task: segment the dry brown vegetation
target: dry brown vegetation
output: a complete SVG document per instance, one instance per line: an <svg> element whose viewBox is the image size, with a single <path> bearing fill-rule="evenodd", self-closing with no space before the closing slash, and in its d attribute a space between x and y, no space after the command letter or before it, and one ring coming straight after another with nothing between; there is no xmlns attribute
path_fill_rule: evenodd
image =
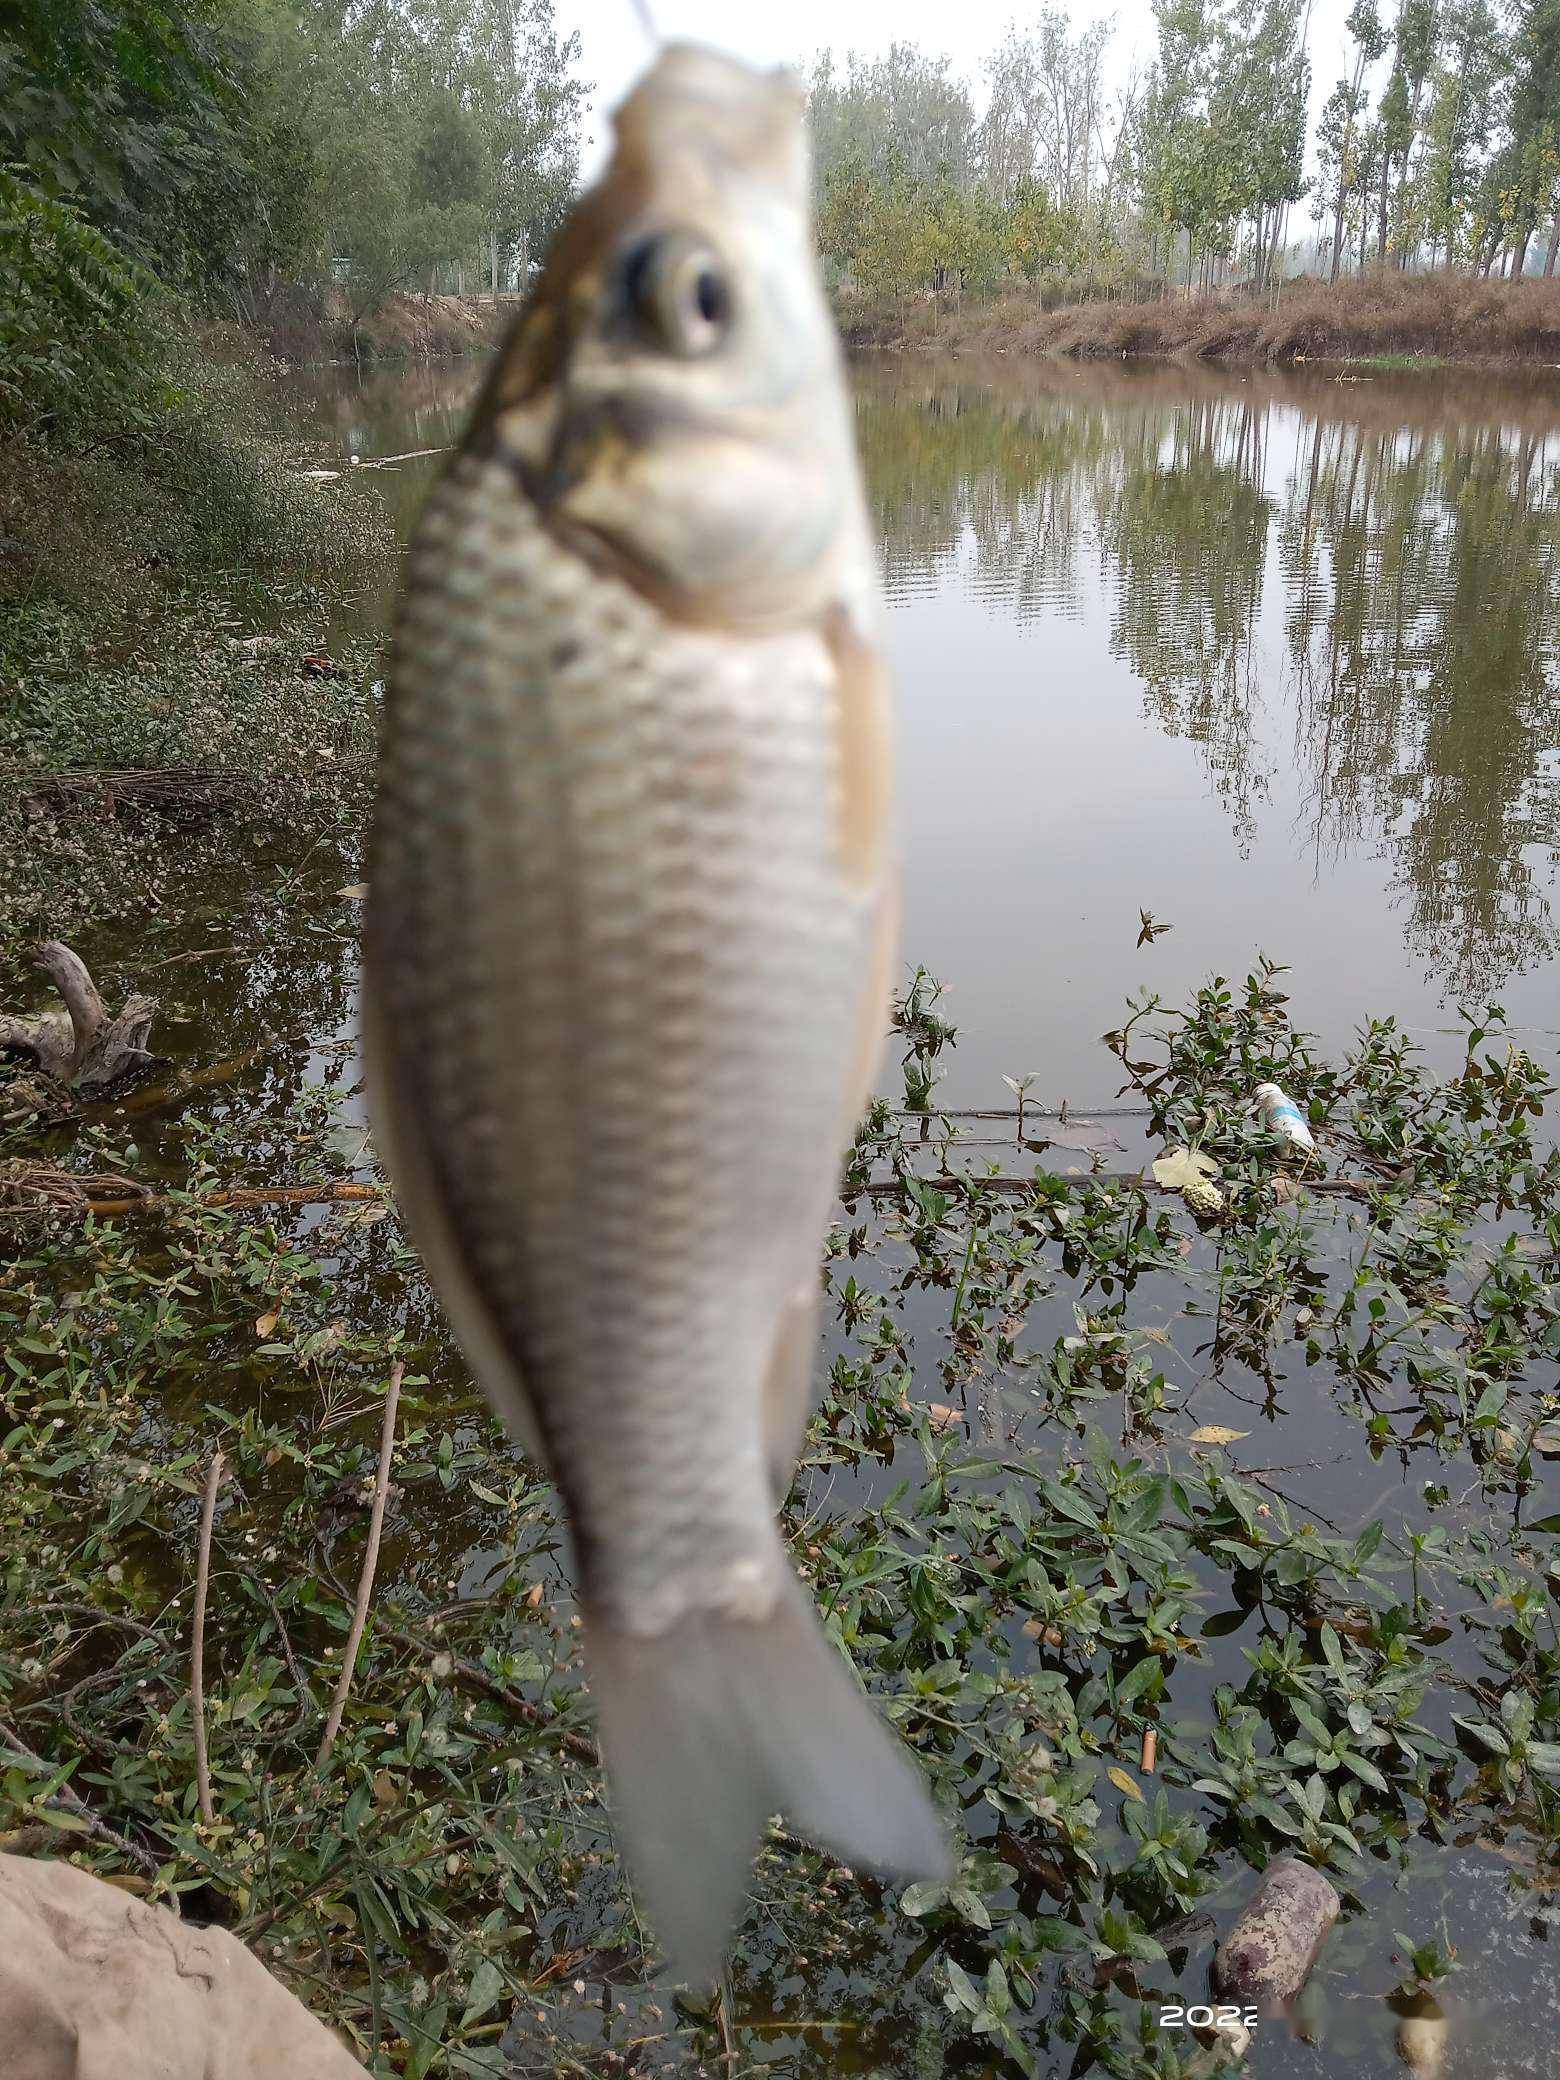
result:
<svg viewBox="0 0 1560 2080"><path fill-rule="evenodd" d="M444 359L487 352L498 341L518 306L518 296L460 297L398 291L357 326L362 360ZM282 283L254 310L252 329L274 357L295 365L355 359L352 326L345 298L337 288L319 293Z"/></svg>
<svg viewBox="0 0 1560 2080"><path fill-rule="evenodd" d="M1173 292L1158 300L1127 303L1099 300L1044 311L1034 293L1010 293L955 310L926 301L873 312L842 310L842 322L853 345L1095 358L1144 357L1264 363L1390 359L1560 366L1560 280L1497 281L1444 273L1406 275L1383 269L1330 285L1306 279L1287 285L1273 297L1236 293L1195 299Z"/></svg>

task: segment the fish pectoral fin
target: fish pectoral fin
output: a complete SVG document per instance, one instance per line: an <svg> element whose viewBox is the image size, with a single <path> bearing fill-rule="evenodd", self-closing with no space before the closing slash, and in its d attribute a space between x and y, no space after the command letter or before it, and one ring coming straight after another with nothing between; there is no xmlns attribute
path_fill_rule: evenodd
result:
<svg viewBox="0 0 1560 2080"><path fill-rule="evenodd" d="M395 1043L385 1029L371 969L366 973L362 1004L363 1048L373 1142L391 1182L397 1206L481 1389L527 1455L545 1467L545 1451L519 1366L472 1277L438 1184L437 1175L414 1111L406 1099Z"/></svg>
<svg viewBox="0 0 1560 2080"><path fill-rule="evenodd" d="M785 1577L770 1614L760 1621L713 1612L690 1616L662 1635L642 1637L587 1619L586 1652L609 1777L616 1835L660 1940L680 1977L700 1984L714 1979L738 1911L764 1824L777 1811L849 1862L901 1877L945 1878L952 1868L948 1838L910 1754L881 1722L821 1626L802 1586L776 1554Z"/></svg>

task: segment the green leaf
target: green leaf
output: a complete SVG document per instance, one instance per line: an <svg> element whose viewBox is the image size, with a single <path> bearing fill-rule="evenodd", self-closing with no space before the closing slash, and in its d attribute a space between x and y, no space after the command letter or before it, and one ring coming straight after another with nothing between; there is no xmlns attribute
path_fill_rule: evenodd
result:
<svg viewBox="0 0 1560 2080"><path fill-rule="evenodd" d="M1039 1915L1034 1918L1031 1928L1037 1948L1043 1953L1074 1951L1088 1947L1088 1937L1085 1931L1061 1917L1053 1915Z"/></svg>
<svg viewBox="0 0 1560 2080"><path fill-rule="evenodd" d="M919 1918L943 1905L950 1897L949 1887L934 1881L911 1883L900 1896L900 1910L910 1918Z"/></svg>
<svg viewBox="0 0 1560 2080"><path fill-rule="evenodd" d="M495 2006L503 1987L503 1977L497 1965L490 1959L483 1959L474 1971L468 1990L467 2002L461 2018L460 2029L462 2033Z"/></svg>
<svg viewBox="0 0 1560 2080"><path fill-rule="evenodd" d="M944 1967L951 1990L946 2002L956 2013L961 2009L970 2014L978 2014L984 2004L982 1997L968 1976L955 1960L950 1957L944 1959Z"/></svg>
<svg viewBox="0 0 1560 2080"><path fill-rule="evenodd" d="M1344 1749L1338 1752L1342 1765L1363 1782L1380 1791L1387 1792L1390 1788L1387 1780L1377 1768L1351 1749Z"/></svg>
<svg viewBox="0 0 1560 2080"><path fill-rule="evenodd" d="M1373 1520L1360 1535L1354 1544L1354 1557L1357 1564L1362 1563L1374 1556L1381 1544L1384 1534L1384 1523L1380 1520Z"/></svg>
<svg viewBox="0 0 1560 2080"><path fill-rule="evenodd" d="M38 1819L50 1827L59 1831L77 1833L86 1833L90 1831L89 1821L78 1814L51 1806L39 1806L30 1808Z"/></svg>
<svg viewBox="0 0 1560 2080"><path fill-rule="evenodd" d="M1505 1732L1488 1722L1477 1721L1463 1715L1452 1714L1453 1723L1496 1754L1505 1756L1510 1754L1510 1744Z"/></svg>
<svg viewBox="0 0 1560 2080"><path fill-rule="evenodd" d="M1140 1659L1121 1680L1116 1689L1116 1700L1119 1705L1124 1705L1153 1689L1163 1689L1163 1666L1159 1656L1150 1654Z"/></svg>

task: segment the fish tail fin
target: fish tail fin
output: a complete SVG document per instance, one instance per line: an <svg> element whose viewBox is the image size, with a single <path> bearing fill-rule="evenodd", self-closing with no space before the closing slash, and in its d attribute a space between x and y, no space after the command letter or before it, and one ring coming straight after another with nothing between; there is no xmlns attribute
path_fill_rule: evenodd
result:
<svg viewBox="0 0 1560 2080"><path fill-rule="evenodd" d="M781 1810L810 1838L879 1873L932 1878L949 1872L948 1839L911 1756L879 1719L823 1630L801 1585L789 1570L772 1612L758 1621L716 1613L698 1613L651 1640L596 1623L587 1633L587 1649L618 1840L663 1946L680 1976L706 1984L717 1975L766 1820Z"/></svg>

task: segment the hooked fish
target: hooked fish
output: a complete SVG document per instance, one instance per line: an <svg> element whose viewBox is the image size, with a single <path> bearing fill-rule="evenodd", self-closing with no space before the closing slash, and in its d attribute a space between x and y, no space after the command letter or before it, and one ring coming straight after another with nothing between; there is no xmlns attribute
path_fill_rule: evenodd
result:
<svg viewBox="0 0 1560 2080"><path fill-rule="evenodd" d="M776 1810L848 1859L904 1876L942 1873L947 1843L915 1765L870 1709L786 1559L777 1523L811 1405L821 1249L843 1150L866 1103L884 1029L894 944L889 718L875 565L841 360L813 255L805 113L797 83L697 47L669 47L618 111L612 162L565 228L486 385L461 448L426 505L410 551L385 716L365 934L365 1036L372 1117L406 1219L479 1381L518 1437L548 1463L566 1504L617 1835L663 1942L690 1977L716 1967L765 1821Z"/></svg>

